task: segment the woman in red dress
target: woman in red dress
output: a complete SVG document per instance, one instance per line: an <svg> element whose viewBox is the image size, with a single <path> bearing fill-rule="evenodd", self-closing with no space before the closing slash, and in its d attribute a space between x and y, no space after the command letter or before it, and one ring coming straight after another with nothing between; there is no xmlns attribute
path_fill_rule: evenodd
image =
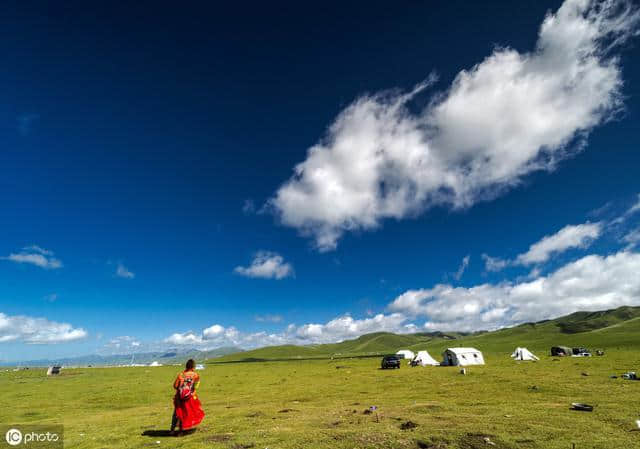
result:
<svg viewBox="0 0 640 449"><path fill-rule="evenodd" d="M201 422L205 415L201 407L201 404L197 396L197 388L199 387L200 377L198 373L194 370L195 366L194 359L189 359L186 364L186 368L183 372L179 373L173 385L176 392L174 398L174 410L171 427L171 432L175 435L175 429L177 425L180 432L193 428Z"/></svg>

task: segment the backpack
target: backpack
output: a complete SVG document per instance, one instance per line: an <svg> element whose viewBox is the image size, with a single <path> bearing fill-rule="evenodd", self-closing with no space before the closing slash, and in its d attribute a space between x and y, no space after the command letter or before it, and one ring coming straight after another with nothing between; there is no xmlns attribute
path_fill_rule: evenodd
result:
<svg viewBox="0 0 640 449"><path fill-rule="evenodd" d="M192 389L193 385L193 379L190 377L183 379L178 389L178 396L180 400L185 401L189 399L192 395L193 391Z"/></svg>

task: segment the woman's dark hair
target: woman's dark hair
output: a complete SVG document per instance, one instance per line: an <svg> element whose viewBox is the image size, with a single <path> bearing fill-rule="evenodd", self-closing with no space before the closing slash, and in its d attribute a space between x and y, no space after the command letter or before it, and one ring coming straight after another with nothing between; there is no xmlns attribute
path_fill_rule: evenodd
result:
<svg viewBox="0 0 640 449"><path fill-rule="evenodd" d="M195 365L195 361L193 359L189 359L186 363L186 369L189 370L194 369Z"/></svg>

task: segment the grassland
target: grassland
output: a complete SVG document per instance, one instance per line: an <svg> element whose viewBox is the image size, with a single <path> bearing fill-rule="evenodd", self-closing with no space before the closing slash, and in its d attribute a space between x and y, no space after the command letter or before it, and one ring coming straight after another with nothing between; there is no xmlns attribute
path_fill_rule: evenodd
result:
<svg viewBox="0 0 640 449"><path fill-rule="evenodd" d="M171 381L178 367L140 368L99 368L67 370L60 377L46 378L42 370L1 373L0 423L64 423L67 448L133 448L156 447L187 448L414 448L418 447L457 448L489 447L508 448L571 448L626 448L640 447L640 432L631 432L639 415L640 383L608 377L640 366L639 353L629 350L608 350L606 357L553 359L544 356L539 363L511 361L506 353L486 353L487 366L469 368L464 377L453 367L403 368L389 371L378 370L378 359L357 359L211 364L202 373L203 381L200 394L207 417L196 433L179 438L165 437L160 431L167 428L171 412ZM589 413L569 410L569 404L575 401L596 404L595 412ZM416 428L402 431L401 426L406 422L416 423ZM376 413L364 414L364 410L376 405ZM486 445L485 434L496 446Z"/></svg>
<svg viewBox="0 0 640 449"><path fill-rule="evenodd" d="M640 431L633 431L640 416L640 382L609 378L630 370L640 371L640 318L630 317L587 332L565 333L554 321L461 338L453 342L439 337L378 334L324 349L302 348L311 359L246 363L233 362L232 358L255 359L256 352L210 360L202 374L200 396L207 416L197 432L179 438L165 436L172 410L171 383L179 367L96 368L66 369L61 376L47 378L42 370L0 372L0 424L64 424L66 448L271 448L412 448L427 447L443 449L496 448L584 448L623 449L640 447ZM350 358L343 350L349 345L353 354L363 354L374 348L387 348L387 344L429 349L434 357L446 346L475 346L483 350L488 365L469 368L466 376L453 367L403 368L389 371L379 370L379 358ZM546 355L551 344L581 345L606 349L605 357L555 359ZM529 347L541 357L540 362L513 362L508 356L516 345ZM285 358L297 348L264 348L257 355ZM570 402L584 402L596 405L593 413L569 410ZM321 359L318 351L334 353L341 349L344 358ZM373 413L364 414L372 406L378 407Z"/></svg>

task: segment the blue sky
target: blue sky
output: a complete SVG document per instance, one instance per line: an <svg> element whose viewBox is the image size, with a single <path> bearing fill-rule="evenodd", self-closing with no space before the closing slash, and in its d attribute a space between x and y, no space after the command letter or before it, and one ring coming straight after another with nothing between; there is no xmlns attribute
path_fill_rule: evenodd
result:
<svg viewBox="0 0 640 449"><path fill-rule="evenodd" d="M490 329L585 310L595 310L640 303L639 180L640 53L634 35L639 29L637 8L622 1L567 0L516 5L509 2L410 2L399 7L385 2L335 3L316 8L300 4L238 6L202 4L188 8L142 2L122 7L71 2L61 8L16 1L2 17L3 100L0 104L0 360L10 360L183 347L244 346L335 341L378 330L401 332Z"/></svg>

